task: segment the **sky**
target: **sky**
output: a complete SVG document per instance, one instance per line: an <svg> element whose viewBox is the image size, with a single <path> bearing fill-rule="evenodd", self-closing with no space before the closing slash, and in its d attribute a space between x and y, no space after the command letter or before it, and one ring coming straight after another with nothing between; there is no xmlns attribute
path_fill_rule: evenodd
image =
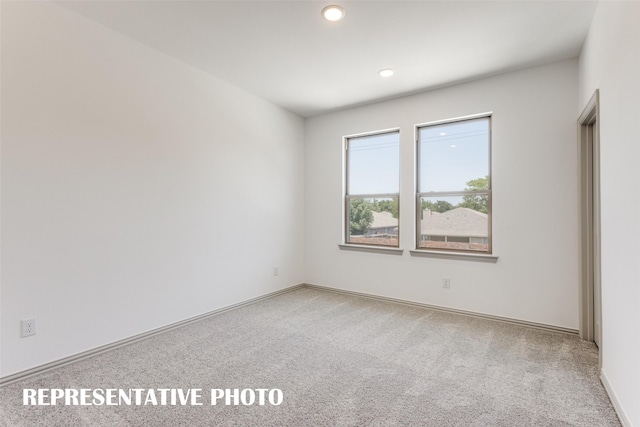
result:
<svg viewBox="0 0 640 427"><path fill-rule="evenodd" d="M349 139L348 163L348 193L353 195L358 194L364 194L399 193L399 132L394 132Z"/></svg>
<svg viewBox="0 0 640 427"><path fill-rule="evenodd" d="M489 174L489 117L419 128L419 145L420 161L419 192L464 191L467 182L473 179L484 177ZM348 164L348 194L367 194L399 193L399 164L400 132L394 132L354 138L349 139ZM412 140L413 136L407 138L402 136L403 141Z"/></svg>
<svg viewBox="0 0 640 427"><path fill-rule="evenodd" d="M489 172L489 118L484 118L477 119L421 128L419 132L420 154L419 175L419 192L444 191L460 191L464 190L468 181L487 176Z"/></svg>

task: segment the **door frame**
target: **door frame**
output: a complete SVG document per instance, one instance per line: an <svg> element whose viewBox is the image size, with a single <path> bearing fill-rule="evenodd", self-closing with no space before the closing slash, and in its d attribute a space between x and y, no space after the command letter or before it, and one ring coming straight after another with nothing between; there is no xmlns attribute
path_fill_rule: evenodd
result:
<svg viewBox="0 0 640 427"><path fill-rule="evenodd" d="M600 283L600 153L600 117L599 90L596 90L578 119L579 135L580 224L580 275L579 298L580 303L579 326L579 335L583 340L594 341L597 331L600 342L600 357L602 353L602 336L601 295L594 295L601 287L596 290L594 284L596 280ZM594 302L597 297L600 302L600 313L595 313ZM599 314L600 324L599 331L595 330L595 314ZM601 356L598 361L601 365Z"/></svg>

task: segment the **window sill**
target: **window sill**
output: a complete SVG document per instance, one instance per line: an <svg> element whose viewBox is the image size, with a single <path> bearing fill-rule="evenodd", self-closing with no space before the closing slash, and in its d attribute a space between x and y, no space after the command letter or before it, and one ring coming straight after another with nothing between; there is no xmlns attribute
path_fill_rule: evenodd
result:
<svg viewBox="0 0 640 427"><path fill-rule="evenodd" d="M409 250L411 256L430 257L434 258L449 259L467 260L474 261L492 263L496 263L499 257L495 255L454 252L438 251L428 250Z"/></svg>
<svg viewBox="0 0 640 427"><path fill-rule="evenodd" d="M342 250L358 251L378 253L387 254L398 255L402 255L404 250L399 248L389 247L383 247L371 246L348 244L338 244L339 248Z"/></svg>

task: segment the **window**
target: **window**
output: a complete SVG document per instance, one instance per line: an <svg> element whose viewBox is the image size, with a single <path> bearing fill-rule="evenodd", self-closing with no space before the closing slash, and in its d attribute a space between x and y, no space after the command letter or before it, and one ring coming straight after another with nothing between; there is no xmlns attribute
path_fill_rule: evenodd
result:
<svg viewBox="0 0 640 427"><path fill-rule="evenodd" d="M422 249L486 253L491 254L491 190L490 157L491 120L489 115L473 117L417 126L417 169L418 173L417 192L417 248Z"/></svg>
<svg viewBox="0 0 640 427"><path fill-rule="evenodd" d="M399 247L399 130L358 136L347 137L345 143L346 154L345 235L345 243L352 244L377 245Z"/></svg>

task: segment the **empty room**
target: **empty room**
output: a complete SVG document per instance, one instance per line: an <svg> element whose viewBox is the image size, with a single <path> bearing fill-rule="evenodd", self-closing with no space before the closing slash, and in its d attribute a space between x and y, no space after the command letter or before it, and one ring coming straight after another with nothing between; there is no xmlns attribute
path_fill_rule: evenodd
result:
<svg viewBox="0 0 640 427"><path fill-rule="evenodd" d="M609 426L640 427L640 245L640 167L640 2L634 1L157 1L1 1L0 19L0 426Z"/></svg>

